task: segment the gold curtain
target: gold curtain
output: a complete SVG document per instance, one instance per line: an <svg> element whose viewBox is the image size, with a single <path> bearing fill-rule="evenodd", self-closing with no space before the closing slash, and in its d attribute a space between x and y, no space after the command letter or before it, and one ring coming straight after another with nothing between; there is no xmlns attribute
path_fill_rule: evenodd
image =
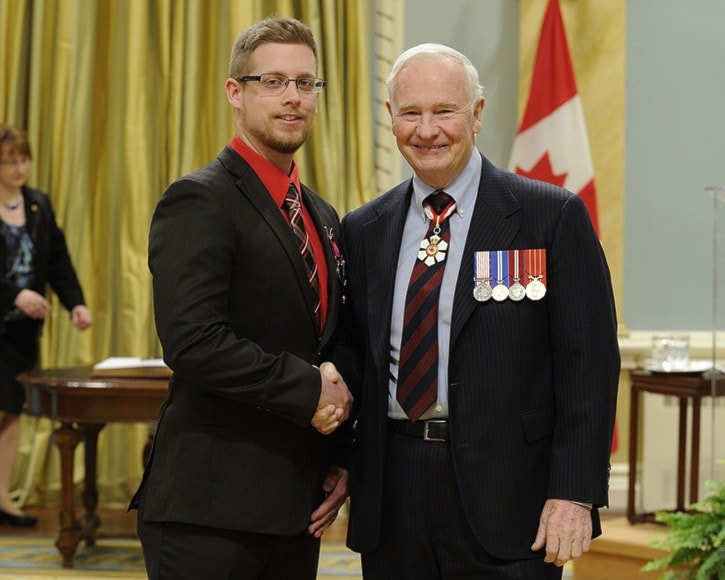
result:
<svg viewBox="0 0 725 580"><path fill-rule="evenodd" d="M313 134L297 157L303 180L336 206L341 215L375 195L369 51L369 8L355 0L154 0L16 0L0 3L0 62L4 62L0 85L0 119L28 130L34 154L29 184L49 193L95 319L92 329L77 333L56 298L41 340L41 367L86 366L110 356L161 357L154 327L150 277L146 263L148 227L157 199L172 180L212 160L233 135L232 115L224 93L230 47L240 32L255 21L272 14L286 14L304 20L314 32L320 49L320 75L327 80ZM101 505L124 504L141 478L141 454L148 432L148 425L107 425L99 438L98 479ZM21 451L13 486L22 502L49 504L57 502L59 462L56 448L49 444L50 421L24 417ZM83 481L82 453L76 454L76 481Z"/></svg>

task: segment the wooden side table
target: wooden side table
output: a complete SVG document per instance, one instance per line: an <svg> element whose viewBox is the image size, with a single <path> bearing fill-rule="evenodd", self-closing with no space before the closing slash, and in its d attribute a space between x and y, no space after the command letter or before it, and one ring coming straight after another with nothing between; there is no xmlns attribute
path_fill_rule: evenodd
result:
<svg viewBox="0 0 725 580"><path fill-rule="evenodd" d="M112 422L133 423L157 420L161 405L168 394L168 377L159 376L150 370L147 378L140 374L133 377L97 378L90 368L65 368L34 371L20 374L18 380L24 384L26 391L25 413L49 418L58 423L53 435L60 452L61 498L59 512L60 528L56 545L63 556L63 568L72 568L74 555L82 539L94 546L100 521L96 512L98 497L96 482L96 457L98 436L105 424ZM83 493L84 514L81 518L77 516L74 497L74 451L81 441L85 442L85 477Z"/></svg>
<svg viewBox="0 0 725 580"><path fill-rule="evenodd" d="M635 507L635 498L639 428L639 401L641 392L645 392L678 397L679 403L678 452L677 457L677 498L676 511L686 511L685 502L687 416L688 401L692 399L692 428L691 433L689 501L687 505L698 501L699 476L700 426L700 414L701 398L712 395L713 380L700 374L664 373L655 373L647 371L633 371L630 374L631 384L629 446L629 478L627 508L627 518L630 523L655 522L655 513L637 513ZM715 378L715 396L725 396L725 374Z"/></svg>

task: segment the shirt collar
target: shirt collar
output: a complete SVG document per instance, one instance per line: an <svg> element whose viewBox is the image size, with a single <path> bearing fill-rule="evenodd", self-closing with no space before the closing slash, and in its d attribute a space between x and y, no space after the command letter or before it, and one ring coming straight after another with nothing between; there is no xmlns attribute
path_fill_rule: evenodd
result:
<svg viewBox="0 0 725 580"><path fill-rule="evenodd" d="M251 167L272 197L278 207L282 207L290 183L294 184L298 192L302 193L298 173L298 167L293 159L292 168L289 175L284 174L281 170L268 160L255 151L240 138L235 134L230 144L231 148L237 152Z"/></svg>
<svg viewBox="0 0 725 580"><path fill-rule="evenodd" d="M472 210L478 193L482 164L480 152L474 148L467 164L461 172L444 190L449 195L456 201L456 209L453 215L457 215L461 218L468 212ZM413 195L411 203L415 208L416 213L424 221L428 221L423 208L423 202L427 196L437 190L426 184L415 174L413 180Z"/></svg>

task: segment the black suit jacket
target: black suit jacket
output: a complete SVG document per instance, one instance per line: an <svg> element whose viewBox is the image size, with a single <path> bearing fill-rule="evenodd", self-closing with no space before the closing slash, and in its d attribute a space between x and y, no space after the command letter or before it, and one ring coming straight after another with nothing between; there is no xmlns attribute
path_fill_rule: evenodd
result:
<svg viewBox="0 0 725 580"><path fill-rule="evenodd" d="M609 271L582 199L564 190L501 170L483 158L482 176L455 292L452 320L449 366L449 415L456 480L471 529L483 547L496 557L515 559L531 558L530 546L535 539L540 512L548 497L607 505L609 456L615 411L619 364L615 313ZM337 356L337 364L353 388L359 410L354 453L351 461L349 547L365 554L378 545L387 422L390 324L396 264L413 185L409 180L345 217L343 223L353 324L357 329ZM474 251L547 248L547 293L541 301L478 302L473 298ZM592 511L595 535L600 532L597 508Z"/></svg>
<svg viewBox="0 0 725 580"><path fill-rule="evenodd" d="M27 229L33 243L33 265L36 270L31 288L42 295L46 294L48 283L53 288L64 307L71 311L75 306L84 304L84 296L69 254L64 234L57 224L49 199L45 194L24 185L22 191L25 207ZM12 281L6 278L8 255L4 237L0 235L0 332L2 332L3 320L6 313L12 309L19 290ZM43 320L28 322L36 324L40 333Z"/></svg>
<svg viewBox="0 0 725 580"><path fill-rule="evenodd" d="M321 392L319 372L312 365L323 361L332 339L340 304L339 286L327 232L339 233L339 220L333 208L310 190L303 187L303 199L322 239L329 272L329 303L326 322L319 336L316 329L313 298L300 252L287 222L252 168L228 146L213 163L173 183L160 199L151 224L148 261L152 272L156 323L166 362L173 371L169 397L163 405L151 457L133 507L140 501L140 516L153 521L171 521L270 534L293 535L306 529L311 511L323 500L321 481L330 463L330 441L309 427Z"/></svg>

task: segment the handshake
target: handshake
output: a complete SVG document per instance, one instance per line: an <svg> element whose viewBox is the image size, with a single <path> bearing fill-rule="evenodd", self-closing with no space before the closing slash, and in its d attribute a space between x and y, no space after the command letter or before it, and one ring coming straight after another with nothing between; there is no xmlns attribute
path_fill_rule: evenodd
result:
<svg viewBox="0 0 725 580"><path fill-rule="evenodd" d="M352 408L353 398L346 384L333 363L327 362L321 364L319 369L321 377L321 392L316 412L311 421L311 425L322 434L326 435L330 434L336 429L349 417Z"/></svg>

